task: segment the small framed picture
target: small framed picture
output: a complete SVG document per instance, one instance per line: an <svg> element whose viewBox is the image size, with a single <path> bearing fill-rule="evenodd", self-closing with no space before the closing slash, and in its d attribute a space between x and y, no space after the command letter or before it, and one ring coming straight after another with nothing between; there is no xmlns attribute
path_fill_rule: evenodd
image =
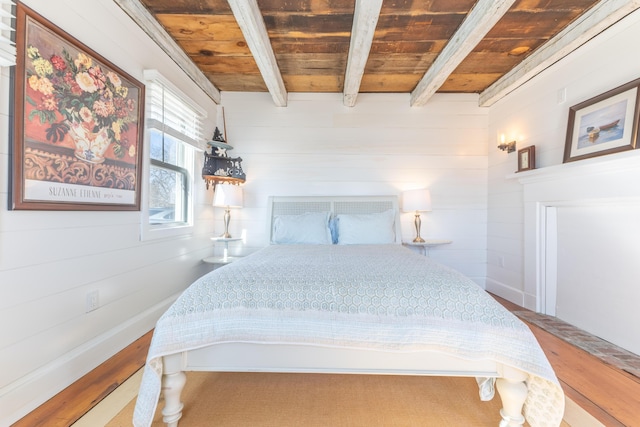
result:
<svg viewBox="0 0 640 427"><path fill-rule="evenodd" d="M522 149L518 150L518 168L517 172L520 172L535 169L535 146L530 146Z"/></svg>

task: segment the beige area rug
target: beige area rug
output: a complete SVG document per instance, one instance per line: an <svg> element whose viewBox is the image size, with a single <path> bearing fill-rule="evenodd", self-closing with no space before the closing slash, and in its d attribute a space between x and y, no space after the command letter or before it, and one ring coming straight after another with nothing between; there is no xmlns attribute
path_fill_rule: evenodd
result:
<svg viewBox="0 0 640 427"><path fill-rule="evenodd" d="M388 427L495 426L499 425L501 404L498 394L489 402L479 401L477 382L472 378L364 375L257 373L214 373L190 372L182 397L185 407L180 427L212 426L221 427L285 427L289 426L322 427L342 427L381 426ZM131 426L134 399L108 423L108 427ZM164 404L161 399L152 426L163 426L160 410Z"/></svg>

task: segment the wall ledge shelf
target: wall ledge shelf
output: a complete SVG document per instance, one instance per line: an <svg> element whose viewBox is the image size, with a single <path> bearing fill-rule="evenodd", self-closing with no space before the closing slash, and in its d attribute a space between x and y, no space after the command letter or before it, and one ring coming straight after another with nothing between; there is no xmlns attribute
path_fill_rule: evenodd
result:
<svg viewBox="0 0 640 427"><path fill-rule="evenodd" d="M608 155L577 161L550 166L523 172L509 174L504 178L509 179L516 179L522 184L528 184L572 177L578 174L583 175L589 175L612 172L620 172L628 170L640 170L640 149L636 149Z"/></svg>

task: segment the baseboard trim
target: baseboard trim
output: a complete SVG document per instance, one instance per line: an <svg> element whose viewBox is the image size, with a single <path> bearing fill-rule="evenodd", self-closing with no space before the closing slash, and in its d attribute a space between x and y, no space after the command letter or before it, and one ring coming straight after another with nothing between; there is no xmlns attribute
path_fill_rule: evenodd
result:
<svg viewBox="0 0 640 427"><path fill-rule="evenodd" d="M491 293L498 296L519 306L524 307L525 300L525 296L523 291L515 289L500 282L494 280L490 278L486 278L486 290Z"/></svg>
<svg viewBox="0 0 640 427"><path fill-rule="evenodd" d="M152 329L159 318L177 298L179 294L175 294L151 307L125 322L109 330L40 368L14 382L0 389L0 425L11 425L35 409L80 378Z"/></svg>

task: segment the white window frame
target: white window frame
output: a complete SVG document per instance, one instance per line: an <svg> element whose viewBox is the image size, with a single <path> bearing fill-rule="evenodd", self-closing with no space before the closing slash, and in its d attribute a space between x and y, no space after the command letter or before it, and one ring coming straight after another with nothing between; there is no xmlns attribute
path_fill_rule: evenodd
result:
<svg viewBox="0 0 640 427"><path fill-rule="evenodd" d="M185 223L150 224L149 213L149 182L151 162L150 155L150 142L149 119L153 115L147 114L147 119L145 137L145 143L143 149L143 166L142 171L143 175L141 213L141 240L149 240L185 236L193 232L195 198L194 189L195 175L198 170L196 164L198 153L204 151L205 143L202 133L202 129L196 129L193 138L186 138L186 143L194 149L186 154L187 158L182 159L185 163L190 163L189 171L187 219ZM200 116L200 126L204 125L204 120L207 116L206 111L192 100L165 78L156 70L144 70L144 79L147 85L154 83L162 85L164 89L170 92L191 108ZM150 108L149 98L147 98L146 107L148 113ZM173 134L172 129L164 129L165 133ZM184 141L183 135L180 134L180 139ZM157 127L157 120L153 125Z"/></svg>
<svg viewBox="0 0 640 427"><path fill-rule="evenodd" d="M15 31L12 25L12 20L16 17L12 14L15 7L15 1L11 0L0 0L0 66L5 67L16 65L16 47L13 38Z"/></svg>

